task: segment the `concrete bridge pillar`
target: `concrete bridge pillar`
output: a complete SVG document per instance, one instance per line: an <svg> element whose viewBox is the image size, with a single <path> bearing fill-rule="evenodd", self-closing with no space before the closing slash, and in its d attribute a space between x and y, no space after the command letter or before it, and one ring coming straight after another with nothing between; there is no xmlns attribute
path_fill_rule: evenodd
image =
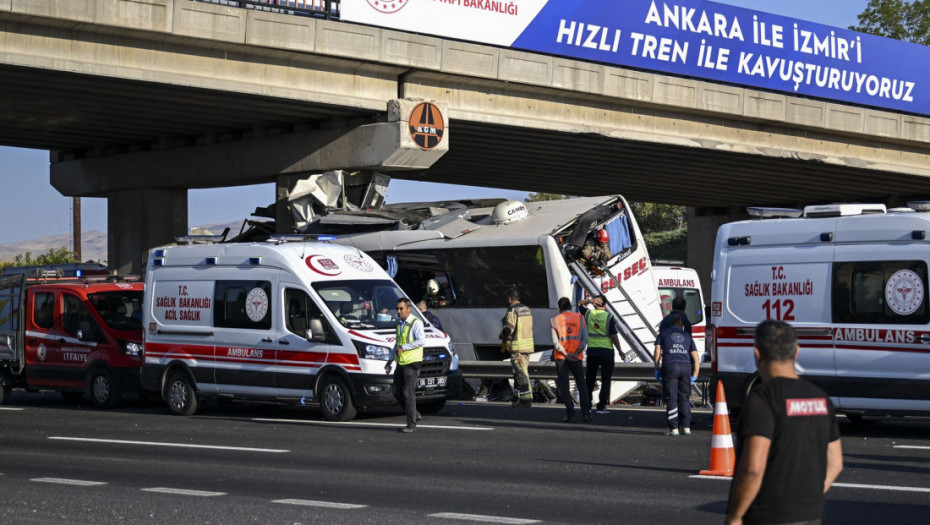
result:
<svg viewBox="0 0 930 525"><path fill-rule="evenodd" d="M710 208L698 208L688 207L687 212L688 233L687 242L687 266L695 269L700 279L705 303L709 304L711 300L713 260L717 229L724 223L748 219L749 215L744 208L738 207ZM705 311L705 316L709 316L710 311Z"/></svg>
<svg viewBox="0 0 930 525"><path fill-rule="evenodd" d="M146 265L148 250L152 247L175 242L175 237L188 234L188 198L186 189L148 189L112 191L107 194L108 216L108 267L122 275L132 274L143 275Z"/></svg>

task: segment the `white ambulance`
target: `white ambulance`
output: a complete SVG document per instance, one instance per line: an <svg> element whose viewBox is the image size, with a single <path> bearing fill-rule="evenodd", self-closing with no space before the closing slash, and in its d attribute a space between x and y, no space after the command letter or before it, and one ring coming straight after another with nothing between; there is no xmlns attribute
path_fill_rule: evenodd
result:
<svg viewBox="0 0 930 525"><path fill-rule="evenodd" d="M237 399L286 404L319 404L325 419L339 421L352 419L360 407L394 404L392 378L384 369L395 341L396 300L406 297L392 279L368 256L353 248L309 241L297 243L281 237L262 243L195 244L156 248L150 252L145 281L143 320L145 335L142 381L144 389L161 393L172 411L183 416L196 413L204 399ZM416 392L420 412L436 412L444 406L447 374L451 360L450 339L443 333L427 325L425 332L427 343Z"/></svg>
<svg viewBox="0 0 930 525"><path fill-rule="evenodd" d="M927 414L930 410L930 310L928 303L928 265L930 261L930 202L910 203L911 208L887 210L884 205L841 205L809 206L803 210L750 208L755 220L724 224L718 231L715 248L710 328L707 332L715 377L724 383L728 405L738 409L750 388L759 381L753 357L754 326L764 319L782 319L796 327L801 348L797 364L798 373L825 389L839 410L856 420L865 415L890 415Z"/></svg>
<svg viewBox="0 0 930 525"><path fill-rule="evenodd" d="M672 309L672 301L677 297L683 297L686 302L685 314L692 326L692 337L697 348L700 360L703 361L705 353L706 322L704 303L700 281L697 273L694 269L676 265L661 265L664 261L653 261L652 273L659 294L661 311L663 317L669 314Z"/></svg>

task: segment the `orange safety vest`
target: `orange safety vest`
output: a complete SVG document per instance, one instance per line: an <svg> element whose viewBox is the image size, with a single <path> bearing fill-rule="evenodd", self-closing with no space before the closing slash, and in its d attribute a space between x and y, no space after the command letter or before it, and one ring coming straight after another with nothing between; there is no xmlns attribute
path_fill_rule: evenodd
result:
<svg viewBox="0 0 930 525"><path fill-rule="evenodd" d="M551 325L558 335L559 342L564 349L566 353L574 354L579 351L582 338L582 332L585 328L585 320L583 316L577 313L569 312L562 312L551 320ZM557 350L552 353L555 360L564 360L566 356Z"/></svg>

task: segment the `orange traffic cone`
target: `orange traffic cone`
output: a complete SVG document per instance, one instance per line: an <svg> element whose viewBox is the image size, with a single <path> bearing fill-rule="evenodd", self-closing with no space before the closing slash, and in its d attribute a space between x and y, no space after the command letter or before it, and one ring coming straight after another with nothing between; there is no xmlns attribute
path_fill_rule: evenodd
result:
<svg viewBox="0 0 930 525"><path fill-rule="evenodd" d="M711 446L709 470L703 470L698 473L701 475L724 476L732 476L735 464L735 453L722 381L718 381L714 416L713 433Z"/></svg>

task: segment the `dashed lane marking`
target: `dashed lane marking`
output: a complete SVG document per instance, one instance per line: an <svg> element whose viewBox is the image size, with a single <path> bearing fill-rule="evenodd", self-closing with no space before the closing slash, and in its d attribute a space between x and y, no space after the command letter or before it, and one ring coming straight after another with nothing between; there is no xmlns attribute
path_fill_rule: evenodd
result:
<svg viewBox="0 0 930 525"><path fill-rule="evenodd" d="M247 452L278 453L287 453L291 450L281 449L275 449L210 445L203 445L176 443L154 442L122 440L69 437L55 436L51 436L47 439L54 440L71 441L114 444L122 444L137 445L159 447L169 447L203 449L224 450Z"/></svg>
<svg viewBox="0 0 930 525"><path fill-rule="evenodd" d="M287 419L259 418L253 418L252 421L263 422L292 423L315 425L340 426L369 427L398 428L402 428L405 424L361 422L352 421L344 422L318 421ZM472 431L485 431L494 430L493 427L475 427L457 426L435 425L417 424L417 429L465 430Z"/></svg>
<svg viewBox="0 0 930 525"><path fill-rule="evenodd" d="M930 450L930 446L905 445L895 445L894 448L907 449L909 449Z"/></svg>
<svg viewBox="0 0 930 525"><path fill-rule="evenodd" d="M429 517L462 520L489 523L495 523L519 525L526 524L540 523L539 520L480 515L456 513L437 513L429 515Z"/></svg>
<svg viewBox="0 0 930 525"><path fill-rule="evenodd" d="M74 486L97 486L106 485L106 482L101 482L82 480L59 478L34 478L29 480L35 482L69 485Z"/></svg>
<svg viewBox="0 0 930 525"><path fill-rule="evenodd" d="M918 487L890 486L865 484L838 483L833 483L832 487L856 488L860 489L879 490L893 491L912 492L930 493L930 488Z"/></svg>
<svg viewBox="0 0 930 525"><path fill-rule="evenodd" d="M25 410L23 408L15 407L0 407L0 410L11 411L21 411Z"/></svg>
<svg viewBox="0 0 930 525"><path fill-rule="evenodd" d="M203 491L197 490L181 489L161 487L154 487L150 488L142 488L141 491L159 493L204 497L224 496L227 493L221 492Z"/></svg>
<svg viewBox="0 0 930 525"><path fill-rule="evenodd" d="M926 493L930 493L930 488L920 487L892 486L868 484L859 484L834 482L831 487L851 488L856 489L893 491ZM733 477L696 475L691 475L690 478L699 479L708 479L731 480Z"/></svg>
<svg viewBox="0 0 930 525"><path fill-rule="evenodd" d="M279 500L273 500L272 503L317 507L336 509L344 509L348 510L355 509L366 508L368 505L356 504L352 504L333 502L309 500L297 499L281 499Z"/></svg>

